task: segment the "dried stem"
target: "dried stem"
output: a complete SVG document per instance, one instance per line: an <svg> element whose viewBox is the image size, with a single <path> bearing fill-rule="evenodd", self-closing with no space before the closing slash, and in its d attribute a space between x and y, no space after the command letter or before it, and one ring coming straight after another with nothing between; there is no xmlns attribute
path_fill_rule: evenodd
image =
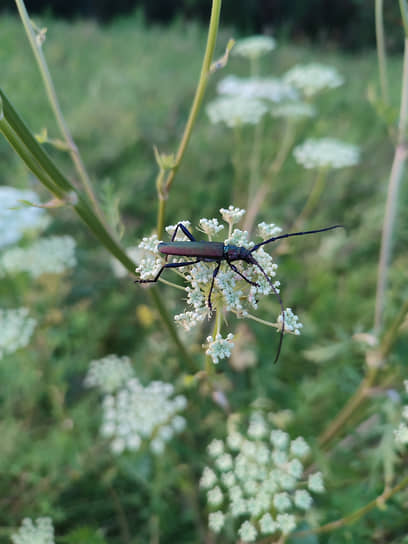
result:
<svg viewBox="0 0 408 544"><path fill-rule="evenodd" d="M387 66L386 51L384 34L383 11L383 0L375 0L375 24L377 48L378 61L380 81L382 99L385 105L389 105L389 94L388 85Z"/></svg>

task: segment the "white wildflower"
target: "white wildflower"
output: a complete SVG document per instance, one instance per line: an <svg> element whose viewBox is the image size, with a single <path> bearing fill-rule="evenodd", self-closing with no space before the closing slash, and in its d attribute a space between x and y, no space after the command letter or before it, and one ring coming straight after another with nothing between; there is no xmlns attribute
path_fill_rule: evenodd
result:
<svg viewBox="0 0 408 544"><path fill-rule="evenodd" d="M294 515L285 513L286 514L278 514L277 517L277 523L280 529L284 535L286 535L293 531L296 527L296 519Z"/></svg>
<svg viewBox="0 0 408 544"><path fill-rule="evenodd" d="M322 473L321 472L317 472L317 473L310 474L308 478L308 486L309 490L310 490L317 493L321 493L325 491Z"/></svg>
<svg viewBox="0 0 408 544"><path fill-rule="evenodd" d="M199 483L201 488L207 489L211 488L216 483L217 479L217 477L215 473L211 468L207 467L204 468L204 469Z"/></svg>
<svg viewBox="0 0 408 544"><path fill-rule="evenodd" d="M174 320L187 331L188 331L199 323L203 321L207 313L205 309L202 311L189 311L181 313L174 316Z"/></svg>
<svg viewBox="0 0 408 544"><path fill-rule="evenodd" d="M14 544L54 544L54 529L52 519L47 517L36 518L34 524L31 518L25 518L23 521L21 526L17 532L11 535L11 539Z"/></svg>
<svg viewBox="0 0 408 544"><path fill-rule="evenodd" d="M221 511L217 511L209 514L208 523L210 529L216 533L220 532L224 524L225 517L223 513Z"/></svg>
<svg viewBox="0 0 408 544"><path fill-rule="evenodd" d="M286 449L289 442L289 437L288 433L285 432L278 429L277 431L276 429L271 431L270 439L273 445L277 448L282 449Z"/></svg>
<svg viewBox="0 0 408 544"><path fill-rule="evenodd" d="M282 228L281 228L277 226L273 223L267 224L266 222L262 222L258 224L258 230L259 236L265 240L279 235L282 231Z"/></svg>
<svg viewBox="0 0 408 544"><path fill-rule="evenodd" d="M34 204L39 204L39 198L33 191L27 190L22 190L7 186L0 186L0 248L18 242L26 231L31 230L43 230L47 225L49 220L44 209L36 207L27 207L21 204L20 200L25 200Z"/></svg>
<svg viewBox="0 0 408 544"><path fill-rule="evenodd" d="M300 331L303 326L303 324L299 321L299 317L293 313L292 309L288 307L284 312L285 321L284 326L286 333L290 333L296 335L300 335ZM278 317L279 330L281 330L283 325L283 319L281 313Z"/></svg>
<svg viewBox="0 0 408 544"><path fill-rule="evenodd" d="M144 237L137 248L143 251L143 257L139 261L139 265L136 269L136 273L140 274L140 279L146 280L147 279L153 279L159 271L164 262L164 257L159 253L158 248L159 241L157 235L155 233L149 237Z"/></svg>
<svg viewBox="0 0 408 544"><path fill-rule="evenodd" d="M286 511L290 509L292 504L289 496L287 492L280 492L282 493L277 493L273 498L273 503L277 511L282 512Z"/></svg>
<svg viewBox="0 0 408 544"><path fill-rule="evenodd" d="M101 359L91 361L89 369L84 381L85 387L97 387L104 393L111 393L116 391L126 384L128 380L134 376L134 371L128 357L118 357L117 355L111 354Z"/></svg>
<svg viewBox="0 0 408 544"><path fill-rule="evenodd" d="M217 458L215 462L216 467L221 471L227 471L231 469L233 464L232 461L232 456L228 453L224 453Z"/></svg>
<svg viewBox="0 0 408 544"><path fill-rule="evenodd" d="M278 528L277 524L269 513L265 513L259 521L261 532L264 534L271 534L275 532Z"/></svg>
<svg viewBox="0 0 408 544"><path fill-rule="evenodd" d="M238 97L242 99L263 99L275 103L279 103L288 100L295 100L297 97L297 91L285 82L276 78L262 78L258 77L246 78L240 78L233 75L229 75L219 82L217 88L218 92L223 95L227 95L231 97Z"/></svg>
<svg viewBox="0 0 408 544"><path fill-rule="evenodd" d="M303 437L299 436L295 440L291 441L290 448L290 452L294 455L301 458L305 457L310 452L310 448L306 442Z"/></svg>
<svg viewBox="0 0 408 544"><path fill-rule="evenodd" d="M272 37L261 35L255 35L237 41L233 49L233 54L242 56L249 59L255 59L275 49L276 47L276 41Z"/></svg>
<svg viewBox="0 0 408 544"><path fill-rule="evenodd" d="M302 91L306 97L310 97L326 89L336 88L340 86L344 83L344 79L334 67L327 66L319 64L314 63L306 65L296 65L285 74L284 80L291 85Z"/></svg>
<svg viewBox="0 0 408 544"><path fill-rule="evenodd" d="M181 220L183 221L179 221L176 225L170 225L165 227L165 229L168 234L170 238L172 238L176 229L179 224L181 224L189 230L190 230L191 222L188 220ZM177 232L177 234L175 240L187 240L189 239L183 232L181 228L179 228Z"/></svg>
<svg viewBox="0 0 408 544"><path fill-rule="evenodd" d="M220 488L220 487L217 486L207 492L207 500L210 505L216 507L220 505L223 501L223 494Z"/></svg>
<svg viewBox="0 0 408 544"><path fill-rule="evenodd" d="M27 346L35 329L37 322L34 318L29 317L29 310L26 308L21 308L17 309L0 309L0 359L2 359L5 355L13 353L18 350Z"/></svg>
<svg viewBox="0 0 408 544"><path fill-rule="evenodd" d="M220 225L217 219L215 218L210 219L202 218L199 222L201 231L207 234L210 239L214 236L219 232L224 229L224 225Z"/></svg>
<svg viewBox="0 0 408 544"><path fill-rule="evenodd" d="M34 279L44 274L61 274L76 265L75 251L76 243L72 236L54 236L40 239L27 248L14 247L6 250L0 258L0 271L5 271L9 274L19 272L28 272Z"/></svg>
<svg viewBox="0 0 408 544"><path fill-rule="evenodd" d="M398 427L394 430L394 434L395 440L399 445L407 445L408 443L408 427L406 423L400 423Z"/></svg>
<svg viewBox="0 0 408 544"><path fill-rule="evenodd" d="M231 225L238 223L245 214L245 210L230 205L227 209L223 208L220 209L220 212L225 222Z"/></svg>
<svg viewBox="0 0 408 544"><path fill-rule="evenodd" d="M212 123L224 123L230 128L246 124L257 124L267 111L267 108L260 100L237 97L220 97L207 104L206 111Z"/></svg>
<svg viewBox="0 0 408 544"><path fill-rule="evenodd" d="M219 360L229 357L234 344L233 344L232 340L235 336L230 332L225 339L219 334L217 334L214 340L211 336L207 336L207 343L208 347L205 353L210 356L215 364L218 364Z"/></svg>
<svg viewBox="0 0 408 544"><path fill-rule="evenodd" d="M257 535L257 531L254 525L248 521L245 521L241 526L238 531L239 535L243 542L247 543L248 542L255 542Z"/></svg>
<svg viewBox="0 0 408 544"><path fill-rule="evenodd" d="M309 510L313 502L313 500L311 496L308 492L307 490L296 490L294 498L294 502L297 507L303 510Z"/></svg>
<svg viewBox="0 0 408 544"><path fill-rule="evenodd" d="M209 445L208 444L207 450L210 456L215 457L217 457L224 453L224 442L221 440L217 439L213 439Z"/></svg>
<svg viewBox="0 0 408 544"><path fill-rule="evenodd" d="M179 421L174 425L175 418L181 417L178 413L186 407L186 398L180 395L172 398L174 387L170 384L159 381L155 381L144 387L137 378L131 377L115 394L105 396L102 403L103 413L103 422L101 428L102 435L112 440L111 446L113 453L121 453L126 450L134 451L138 449L144 440L150 441L150 447L153 453L159 454L163 452L166 442L171 439L174 433L182 431L184 427Z"/></svg>
<svg viewBox="0 0 408 544"><path fill-rule="evenodd" d="M331 168L336 169L355 165L359 163L360 159L360 151L358 147L332 138L323 138L321 139L309 139L296 147L293 152L296 161L306 169L321 168Z"/></svg>

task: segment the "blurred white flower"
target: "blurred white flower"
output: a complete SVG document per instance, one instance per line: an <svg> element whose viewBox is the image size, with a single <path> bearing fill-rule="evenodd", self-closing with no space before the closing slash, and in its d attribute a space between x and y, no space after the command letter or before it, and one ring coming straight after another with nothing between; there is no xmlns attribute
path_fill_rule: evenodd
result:
<svg viewBox="0 0 408 544"><path fill-rule="evenodd" d="M34 523L30 518L25 518L23 521L21 526L17 532L11 535L11 539L14 544L54 544L54 530L51 518L46 517L37 518Z"/></svg>
<svg viewBox="0 0 408 544"><path fill-rule="evenodd" d="M279 103L286 100L295 100L298 96L296 89L281 79L269 77L269 78L254 77L248 78L240 78L233 75L227 76L218 83L217 90L220 94L243 99L264 99L275 103Z"/></svg>
<svg viewBox="0 0 408 544"><path fill-rule="evenodd" d="M302 91L306 97L310 97L324 90L339 87L344 83L344 79L334 67L314 63L306 65L296 65L284 75L284 81Z"/></svg>
<svg viewBox="0 0 408 544"><path fill-rule="evenodd" d="M75 251L76 241L70 236L67 235L63 236L56 236L41 238L26 248L15 247L7 250L0 256L0 272L6 272L9 274L21 272L26 272L34 278L36 278L44 274L61 274L76 265Z"/></svg>
<svg viewBox="0 0 408 544"><path fill-rule="evenodd" d="M126 277L128 274L128 270L115 258L111 256L111 264L113 272L115 277L120 278ZM131 260L137 264L142 257L143 251L137 247L131 246L126 249L126 253Z"/></svg>
<svg viewBox="0 0 408 544"><path fill-rule="evenodd" d="M119 454L126 450L133 451L138 450L144 440L150 441L150 450L157 455L163 452L166 444L175 434L182 432L185 426L185 419L178 413L185 409L187 401L183 395L174 396L174 387L170 384L159 381L155 381L144 387L137 378L133 377L115 393L104 397L102 405L103 411L103 422L101 428L102 435L112 440L111 447L114 454Z"/></svg>
<svg viewBox="0 0 408 544"><path fill-rule="evenodd" d="M276 41L271 37L266 36L262 35L255 35L237 41L233 49L233 54L242 56L251 59L255 59L275 49L276 47Z"/></svg>
<svg viewBox="0 0 408 544"><path fill-rule="evenodd" d="M257 124L267 111L267 107L259 100L233 96L235 97L220 97L207 104L206 111L212 123L224 123L231 128L245 124Z"/></svg>
<svg viewBox="0 0 408 544"><path fill-rule="evenodd" d="M320 168L341 168L358 164L360 160L360 151L358 147L332 138L323 138L321 139L309 139L295 148L293 153L297 162L307 169Z"/></svg>
<svg viewBox="0 0 408 544"><path fill-rule="evenodd" d="M10 354L18 350L27 346L33 333L37 323L34 318L29 317L29 310L26 308L21 308L17 309L0 309L0 359L4 357L6 354Z"/></svg>
<svg viewBox="0 0 408 544"><path fill-rule="evenodd" d="M44 209L35 207L28 207L21 203L20 200L25 200L39 205L39 198L33 191L16 189L8 186L0 186L0 248L17 242L20 240L24 232L31 229L40 230L44 229L47 225L49 220ZM10 209L16 207L19 209Z"/></svg>
<svg viewBox="0 0 408 544"><path fill-rule="evenodd" d="M215 364L218 364L219 360L229 357L231 355L231 351L234 345L232 341L233 337L234 337L232 333L229 333L225 339L218 333L214 340L211 336L207 337L207 343L208 347L205 353L210 356Z"/></svg>
<svg viewBox="0 0 408 544"><path fill-rule="evenodd" d="M91 361L89 370L84 380L84 385L87 387L97 387L104 393L111 393L116 391L126 384L130 378L134 377L134 371L128 357L118 357L117 355L111 354L101 359Z"/></svg>
<svg viewBox="0 0 408 544"><path fill-rule="evenodd" d="M288 534L294 530L306 511L312 507L313 498L305 488L306 483L311 491L322 492L324 488L321 473L310 474L308 478L303 476L304 468L300 459L310 450L302 436L291 441L289 435L279 429L271 429L270 417L259 411L252 414L245 433L237 430L236 420L231 419L228 423L229 432L226 440L214 439L207 448L211 459L210 466L205 467L199 484L207 493L207 501L211 507L216 506L222 517L223 522L216 532L221 531L224 525L236 531L243 542L254 542L258 534L271 535L278 541L279 536ZM209 516L209 528L214 530Z"/></svg>

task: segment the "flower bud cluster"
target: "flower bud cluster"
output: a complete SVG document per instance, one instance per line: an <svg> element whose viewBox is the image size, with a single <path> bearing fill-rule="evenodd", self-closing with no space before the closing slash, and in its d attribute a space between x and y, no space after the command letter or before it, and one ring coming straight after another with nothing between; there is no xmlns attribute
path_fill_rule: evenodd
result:
<svg viewBox="0 0 408 544"><path fill-rule="evenodd" d="M289 435L281 430L272 428L265 414L258 412L252 414L246 433L241 433L236 426L231 426L226 441L215 439L210 443L207 450L211 460L211 466L205 467L199 485L206 492L208 505L211 511L208 520L210 529L216 533L221 532L224 526L233 527L243 542L254 542L269 535L287 535L295 529L303 514L312 507L313 501L310 491L320 493L324 491L322 476L320 472L304 477L303 459L310 453L310 448L302 437L291 440Z"/></svg>
<svg viewBox="0 0 408 544"><path fill-rule="evenodd" d="M34 278L36 278L44 274L61 274L68 269L73 268L76 264L75 250L76 242L71 236L66 235L64 236L54 236L39 239L30 246L26 248L15 247L7 250L0 257L0 274L5 272L9 274L21 272L26 272Z"/></svg>
<svg viewBox="0 0 408 544"><path fill-rule="evenodd" d="M334 67L314 63L306 65L297 65L290 69L284 76L284 81L289 84L302 91L305 96L309 98L326 89L336 88L340 86L344 83L344 79Z"/></svg>
<svg viewBox="0 0 408 544"><path fill-rule="evenodd" d="M11 539L14 544L54 544L54 527L51 518L45 517L41 517L34 522L29 518L24 519L21 526L17 532L11 535Z"/></svg>
<svg viewBox="0 0 408 544"><path fill-rule="evenodd" d="M309 139L296 147L293 152L295 158L298 164L302 165L305 169L322 168L330 168L337 169L358 164L360 160L360 151L358 147L332 138L324 138L320 139Z"/></svg>
<svg viewBox="0 0 408 544"><path fill-rule="evenodd" d="M21 204L20 200L25 200L35 204L39 203L38 196L33 191L27 190L21 190L7 186L0 186L0 248L18 242L21 238L25 231L35 229L42 229L46 227L48 220L44 209L36 207L26 207Z"/></svg>
<svg viewBox="0 0 408 544"><path fill-rule="evenodd" d="M21 308L17 309L0 309L0 359L2 359L5 355L13 353L18 350L27 346L35 329L37 322L34 318L29 317L29 310L26 308Z"/></svg>
<svg viewBox="0 0 408 544"><path fill-rule="evenodd" d="M249 59L255 59L275 49L276 47L276 41L271 37L266 36L262 35L256 35L237 41L233 49L233 54L248 58Z"/></svg>
<svg viewBox="0 0 408 544"><path fill-rule="evenodd" d="M103 421L101 427L101 434L111 440L111 449L116 454L120 454L125 451L137 451L142 445L143 441L148 441L150 449L154 454L161 454L164 450L166 443L176 434L182 432L185 426L185 418L178 413L185 409L187 402L185 397L181 395L174 396L174 388L171 384L159 381L154 381L144 387L135 376L128 357L119 357L115 355L110 355L102 359L92 361L84 383L87 387L97 386L104 395L102 402Z"/></svg>

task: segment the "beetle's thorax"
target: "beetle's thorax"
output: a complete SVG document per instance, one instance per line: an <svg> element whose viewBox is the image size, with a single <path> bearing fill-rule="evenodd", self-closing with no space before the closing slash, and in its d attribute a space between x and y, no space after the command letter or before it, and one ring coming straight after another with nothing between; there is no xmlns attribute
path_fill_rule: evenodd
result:
<svg viewBox="0 0 408 544"><path fill-rule="evenodd" d="M229 244L224 246L224 256L228 261L232 261L241 260L252 264L252 255L250 254L250 250L242 246L237 246Z"/></svg>

